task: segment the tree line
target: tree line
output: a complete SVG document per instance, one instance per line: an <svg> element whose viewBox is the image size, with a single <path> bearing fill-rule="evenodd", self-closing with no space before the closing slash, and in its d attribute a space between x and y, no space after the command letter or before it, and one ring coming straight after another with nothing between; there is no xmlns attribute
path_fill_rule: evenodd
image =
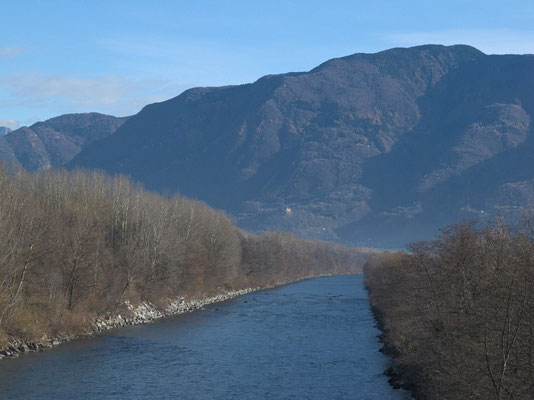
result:
<svg viewBox="0 0 534 400"><path fill-rule="evenodd" d="M530 218L526 218L519 228L500 224L477 228L474 222L466 222L446 228L435 240L412 243L409 253L399 252L379 257L372 257L365 267L365 279L374 312L382 328L385 351L394 357L397 378L413 391L417 399L478 399L482 400L501 399L533 399L534 389L534 226Z"/></svg>
<svg viewBox="0 0 534 400"><path fill-rule="evenodd" d="M126 300L132 303L148 301L161 306L168 298L208 296L242 288L268 286L281 281L289 281L321 274L359 272L368 253L330 243L297 239L293 234L275 233L253 234L239 230L227 215L203 204L177 195L169 198L144 191L140 186L121 176L109 177L101 173L78 171L48 171L32 174L21 172L12 173L0 168L0 348L13 337L37 341L44 335L74 334L90 331L92 322L97 317L120 310Z"/></svg>

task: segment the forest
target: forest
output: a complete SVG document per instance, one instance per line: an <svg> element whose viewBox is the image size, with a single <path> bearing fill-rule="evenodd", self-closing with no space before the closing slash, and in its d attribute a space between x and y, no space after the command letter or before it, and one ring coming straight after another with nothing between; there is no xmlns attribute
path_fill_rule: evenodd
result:
<svg viewBox="0 0 534 400"><path fill-rule="evenodd" d="M521 224L512 227L501 223L480 227L473 221L464 222L443 230L435 240L412 243L408 252L397 252L371 258L364 268L365 280L373 310L383 332L384 352L394 357L391 381L412 390L416 399L485 399L532 399L534 388L534 229L532 217L525 216Z"/></svg>
<svg viewBox="0 0 534 400"><path fill-rule="evenodd" d="M90 331L95 318L117 312L127 301L132 304L149 301L156 305L173 298L201 298L240 289L262 287L319 275L361 272L361 268L369 256L369 252L324 242L297 239L294 235L285 233L248 233L236 227L229 216L202 203L179 196L167 197L151 193L122 176L111 177L95 172L52 170L30 174L22 171L11 172L2 167L0 171L0 349L15 338L38 341L45 335L75 335Z"/></svg>

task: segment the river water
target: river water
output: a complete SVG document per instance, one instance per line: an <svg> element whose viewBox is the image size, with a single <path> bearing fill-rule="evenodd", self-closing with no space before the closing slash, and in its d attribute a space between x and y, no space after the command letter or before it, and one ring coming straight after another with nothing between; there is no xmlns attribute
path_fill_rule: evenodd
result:
<svg viewBox="0 0 534 400"><path fill-rule="evenodd" d="M408 399L407 393L391 388L382 373L389 360L379 352L378 333L369 306L361 275L347 275L307 280L270 290L253 293L191 313L166 319L154 324L116 329L95 337L73 341L42 353L35 353L0 362L0 399L265 399L356 399L361 400Z"/></svg>

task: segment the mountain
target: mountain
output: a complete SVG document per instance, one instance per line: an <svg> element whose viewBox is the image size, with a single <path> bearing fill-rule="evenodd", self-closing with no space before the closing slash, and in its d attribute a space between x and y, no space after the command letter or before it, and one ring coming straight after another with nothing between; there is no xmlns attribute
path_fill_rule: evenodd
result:
<svg viewBox="0 0 534 400"><path fill-rule="evenodd" d="M43 170L44 169L62 167L86 146L96 140L107 137L123 124L126 119L95 113L87 113L83 114L67 114L12 131L0 138L0 160L20 166L29 171Z"/></svg>
<svg viewBox="0 0 534 400"><path fill-rule="evenodd" d="M411 240L425 237L444 224L475 216L485 218L522 209L534 200L534 169L531 162L534 146L531 119L534 113L534 55L492 56L465 45L448 46L427 45L410 48L397 48L373 54L357 54L328 61L308 72L265 76L252 84L191 89L168 101L149 105L122 125L115 133L84 148L67 166L96 168L132 176L150 189L166 193L179 192L230 212L242 227L255 230L270 229L291 230L302 236L378 246L400 246Z"/></svg>
<svg viewBox="0 0 534 400"><path fill-rule="evenodd" d="M7 127L0 126L0 137L4 136L11 132L11 129Z"/></svg>

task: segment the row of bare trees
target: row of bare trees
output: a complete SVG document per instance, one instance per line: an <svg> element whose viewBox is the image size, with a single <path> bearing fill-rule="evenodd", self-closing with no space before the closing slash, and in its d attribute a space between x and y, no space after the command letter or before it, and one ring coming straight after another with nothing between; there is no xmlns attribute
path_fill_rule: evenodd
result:
<svg viewBox="0 0 534 400"><path fill-rule="evenodd" d="M413 243L409 253L397 253L384 257L372 259L365 268L366 281L372 304L384 332L385 347L394 357L401 377L412 384L417 399L532 399L534 395L534 239L532 229L511 228L503 224L477 229L472 221L447 228L435 241Z"/></svg>
<svg viewBox="0 0 534 400"><path fill-rule="evenodd" d="M149 193L122 176L111 178L99 173L82 172L49 171L36 174L12 173L0 169L0 346L11 336L37 340L43 334L76 333L88 329L95 316L114 311L128 300L133 302L148 300L157 303L170 297L183 296L203 296L246 287L269 285L281 280L291 280L324 273L357 272L365 261L366 253L331 244L296 239L293 235L268 233L256 235L240 231L224 213L216 211L201 203L177 196L169 198Z"/></svg>

